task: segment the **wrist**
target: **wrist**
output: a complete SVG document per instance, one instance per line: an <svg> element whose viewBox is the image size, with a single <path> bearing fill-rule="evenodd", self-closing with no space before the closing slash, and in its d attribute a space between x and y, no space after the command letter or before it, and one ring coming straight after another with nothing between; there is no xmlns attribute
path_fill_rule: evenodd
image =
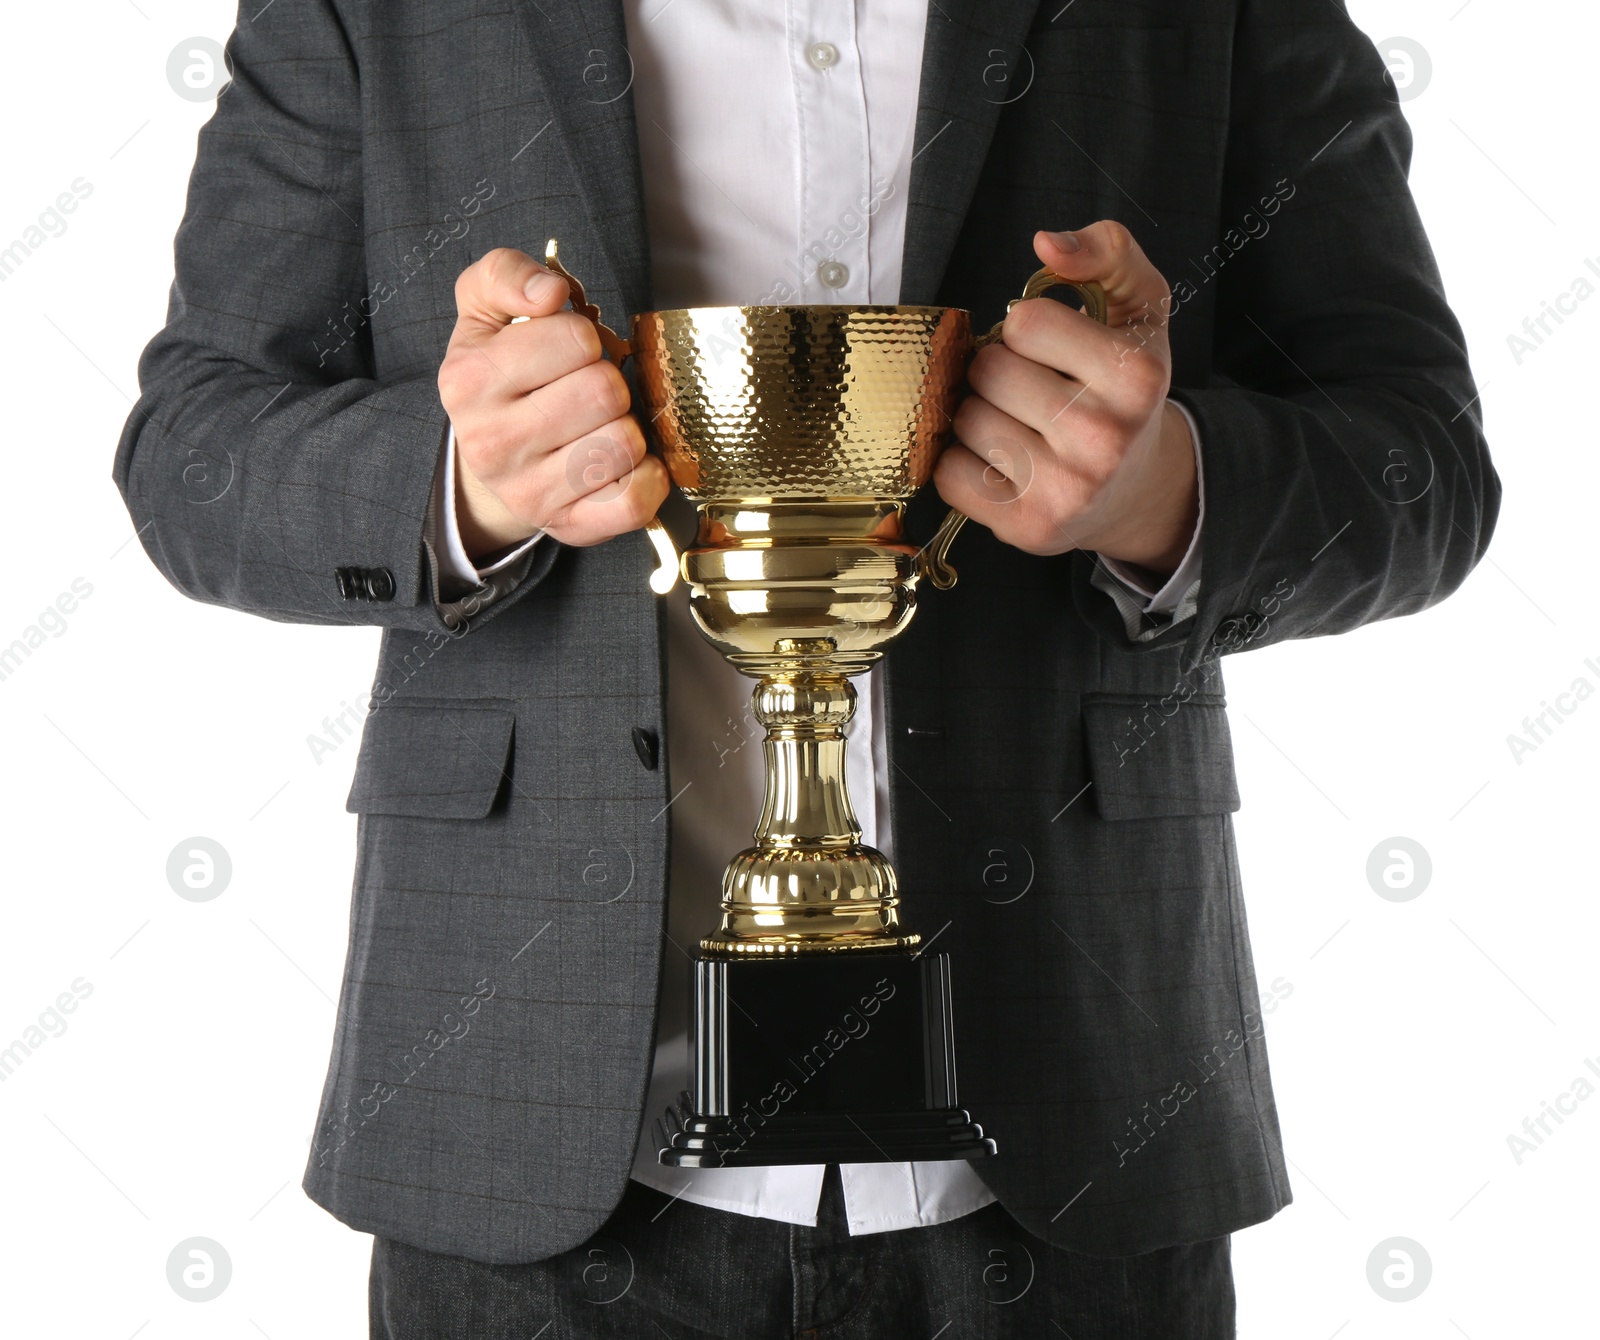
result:
<svg viewBox="0 0 1600 1340"><path fill-rule="evenodd" d="M1157 589L1177 571L1192 541L1199 518L1200 500L1194 441L1185 415L1170 399L1163 405L1158 441L1153 456L1147 488L1138 512L1121 543L1101 547L1097 551L1143 572Z"/></svg>
<svg viewBox="0 0 1600 1340"><path fill-rule="evenodd" d="M481 567L507 549L533 536L538 530L513 514L495 494L472 474L457 450L453 486L457 528L466 554L475 567Z"/></svg>

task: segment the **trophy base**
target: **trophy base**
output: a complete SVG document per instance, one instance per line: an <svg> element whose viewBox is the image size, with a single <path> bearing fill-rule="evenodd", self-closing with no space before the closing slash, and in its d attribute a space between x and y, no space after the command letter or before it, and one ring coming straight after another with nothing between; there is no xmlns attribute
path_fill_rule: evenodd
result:
<svg viewBox="0 0 1600 1340"><path fill-rule="evenodd" d="M949 958L943 954L859 951L843 955L761 959L696 959L693 1054L694 1087L657 1124L660 1163L695 1168L970 1159L995 1154L996 1145L958 1104L951 1015Z"/></svg>

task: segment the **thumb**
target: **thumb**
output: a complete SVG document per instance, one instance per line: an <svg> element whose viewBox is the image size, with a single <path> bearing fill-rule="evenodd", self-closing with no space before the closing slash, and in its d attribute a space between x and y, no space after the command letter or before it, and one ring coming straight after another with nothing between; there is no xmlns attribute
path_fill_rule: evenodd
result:
<svg viewBox="0 0 1600 1340"><path fill-rule="evenodd" d="M1151 321L1163 330L1170 310L1171 291L1166 281L1124 225L1112 220L1103 220L1071 232L1038 231L1034 236L1034 248L1042 263L1067 280L1098 282L1107 293L1108 323L1113 328Z"/></svg>
<svg viewBox="0 0 1600 1340"><path fill-rule="evenodd" d="M561 309L569 299L568 283L526 254L509 248L495 248L461 273L455 287L459 333L476 340L496 333L515 319L549 315Z"/></svg>

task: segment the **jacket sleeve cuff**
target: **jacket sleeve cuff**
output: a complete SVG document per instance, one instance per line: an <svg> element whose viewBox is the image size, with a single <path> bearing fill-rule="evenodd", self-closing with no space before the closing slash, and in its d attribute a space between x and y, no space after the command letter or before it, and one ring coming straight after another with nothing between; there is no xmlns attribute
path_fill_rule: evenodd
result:
<svg viewBox="0 0 1600 1340"><path fill-rule="evenodd" d="M481 569L471 562L461 538L456 510L454 426L447 428L434 480L423 541L430 573L433 604L448 627L455 628L517 587L531 571L534 547L542 536L542 531Z"/></svg>

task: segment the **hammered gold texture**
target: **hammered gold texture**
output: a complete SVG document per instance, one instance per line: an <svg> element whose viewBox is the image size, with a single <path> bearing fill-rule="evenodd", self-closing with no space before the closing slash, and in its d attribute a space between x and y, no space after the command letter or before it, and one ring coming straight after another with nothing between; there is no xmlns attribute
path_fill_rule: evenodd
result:
<svg viewBox="0 0 1600 1340"><path fill-rule="evenodd" d="M633 321L632 343L648 415L673 481L692 500L864 498L908 500L928 479L939 451L949 437L953 411L972 345L969 315L965 310L939 307L794 306L695 308L642 314Z"/></svg>

